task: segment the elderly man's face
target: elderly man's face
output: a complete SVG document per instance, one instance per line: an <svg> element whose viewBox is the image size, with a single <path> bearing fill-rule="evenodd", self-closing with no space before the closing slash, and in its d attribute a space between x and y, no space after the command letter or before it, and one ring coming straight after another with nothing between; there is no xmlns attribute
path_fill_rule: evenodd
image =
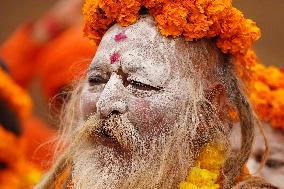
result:
<svg viewBox="0 0 284 189"><path fill-rule="evenodd" d="M169 129L176 121L182 110L187 99L189 87L186 84L184 76L186 70L176 65L172 58L177 51L171 44L170 40L162 37L156 30L155 26L150 27L146 22L144 31L134 26L133 29L124 29L118 26L113 28L107 33L103 39L87 74L88 80L84 87L81 98L81 107L84 118L87 119L91 114L95 113L102 119L108 118L112 114L118 114L126 117L143 138L148 141L153 137L159 135ZM107 132L106 135L101 137L107 137Z"/></svg>
<svg viewBox="0 0 284 189"><path fill-rule="evenodd" d="M125 181L121 181L122 178L131 178L131 183L138 185L134 180L138 179L141 188L150 188L157 187L159 182L166 184L160 188L170 188L185 177L195 158L199 148L210 136L203 128L202 135L198 134L200 126L198 121L203 115L199 111L196 102L204 101L204 96L201 81L196 81L193 76L194 71L192 64L195 50L191 52L190 48L185 48L185 42L181 38L174 40L161 36L150 17L139 20L136 24L125 28L115 25L105 34L89 69L87 75L87 81L84 85L81 95L80 102L82 118L82 124L78 127L86 130L88 141L82 145L84 149L77 150L74 160L74 173L75 187L86 187L101 188L106 187L104 179L117 184ZM128 184L120 185L124 188L132 187ZM202 142L197 140L197 135L202 138ZM163 180L167 177L167 182ZM144 179L145 183L140 183Z"/></svg>

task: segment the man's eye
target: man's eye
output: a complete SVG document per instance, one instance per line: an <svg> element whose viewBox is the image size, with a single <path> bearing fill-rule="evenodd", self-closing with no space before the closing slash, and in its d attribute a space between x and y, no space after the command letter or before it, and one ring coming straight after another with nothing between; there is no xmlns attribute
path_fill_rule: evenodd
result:
<svg viewBox="0 0 284 189"><path fill-rule="evenodd" d="M98 85L106 82L106 80L102 77L100 75L96 75L94 76L92 75L88 77L88 79L89 85L93 86L94 85Z"/></svg>
<svg viewBox="0 0 284 189"><path fill-rule="evenodd" d="M273 159L268 159L265 164L267 167L277 169L275 168L279 168L283 166L284 166L284 162L282 161L277 160Z"/></svg>
<svg viewBox="0 0 284 189"><path fill-rule="evenodd" d="M161 89L160 87L154 87L150 85L145 84L138 81L132 80L130 80L129 83L131 86L139 90L147 90L145 91L150 90L148 91L153 90L157 91Z"/></svg>

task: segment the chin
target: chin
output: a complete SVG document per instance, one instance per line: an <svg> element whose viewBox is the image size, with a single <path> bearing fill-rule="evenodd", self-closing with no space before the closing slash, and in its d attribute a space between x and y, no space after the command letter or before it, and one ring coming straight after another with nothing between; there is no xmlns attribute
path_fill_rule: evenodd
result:
<svg viewBox="0 0 284 189"><path fill-rule="evenodd" d="M93 149L86 149L83 151L77 153L74 158L73 179L75 188L82 188L86 189L90 188L94 189L115 188L119 183L119 179L121 181L127 171L127 167L126 160L118 155L115 148L99 144Z"/></svg>

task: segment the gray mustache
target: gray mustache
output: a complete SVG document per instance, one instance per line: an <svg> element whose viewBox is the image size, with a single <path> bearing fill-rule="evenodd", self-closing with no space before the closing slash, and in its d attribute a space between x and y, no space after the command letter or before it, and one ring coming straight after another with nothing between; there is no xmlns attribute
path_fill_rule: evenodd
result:
<svg viewBox="0 0 284 189"><path fill-rule="evenodd" d="M100 119L98 116L94 115L90 116L84 123L83 125L77 133L75 133L75 140L78 142L82 141L87 139L89 142L93 142L96 143L99 138L99 137L103 137L111 139L118 143L120 146L126 149L132 150L136 149L140 146L141 142L141 138L138 132L135 128L126 117L127 116L122 116L117 114L113 114L108 117L109 118L104 119Z"/></svg>
<svg viewBox="0 0 284 189"><path fill-rule="evenodd" d="M115 114L112 114L106 119L100 121L100 124L101 126L97 128L96 132L105 136L108 137L115 139L116 137L116 132L120 129L119 126L120 124L121 126L122 121L120 116Z"/></svg>

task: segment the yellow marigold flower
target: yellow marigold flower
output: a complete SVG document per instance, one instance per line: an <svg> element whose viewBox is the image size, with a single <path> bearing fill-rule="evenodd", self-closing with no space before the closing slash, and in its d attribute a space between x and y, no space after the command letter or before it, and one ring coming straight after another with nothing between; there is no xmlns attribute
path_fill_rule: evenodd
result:
<svg viewBox="0 0 284 189"><path fill-rule="evenodd" d="M219 175L220 174L211 172L205 169L201 169L196 167L194 167L190 172L186 180L186 181L181 182L179 186L179 189L216 189L220 188L219 184L216 184Z"/></svg>
<svg viewBox="0 0 284 189"><path fill-rule="evenodd" d="M209 171L208 170L195 167L194 166L190 172L186 180L186 181L191 183L197 185L197 186L210 185L214 184L216 182L219 175L218 173L214 173Z"/></svg>
<svg viewBox="0 0 284 189"><path fill-rule="evenodd" d="M197 160L196 161L196 166L191 169L188 176L185 181L181 182L179 186L179 189L219 189L220 187L218 181L223 163L224 163L225 149L222 145L218 144L207 144L203 149L200 154Z"/></svg>
<svg viewBox="0 0 284 189"><path fill-rule="evenodd" d="M213 172L218 172L221 168L224 162L225 150L221 145L217 144L207 144L209 145L205 146L200 155L197 161L198 165L199 163L200 168L209 170Z"/></svg>
<svg viewBox="0 0 284 189"><path fill-rule="evenodd" d="M182 181L179 186L179 189L197 189L199 188L195 185L194 184L183 181Z"/></svg>

